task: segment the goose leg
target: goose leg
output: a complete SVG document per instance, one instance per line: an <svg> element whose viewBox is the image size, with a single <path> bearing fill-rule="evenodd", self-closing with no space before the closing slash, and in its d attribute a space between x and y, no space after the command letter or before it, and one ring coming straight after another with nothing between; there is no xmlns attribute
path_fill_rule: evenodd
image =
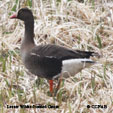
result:
<svg viewBox="0 0 113 113"><path fill-rule="evenodd" d="M53 92L53 80L49 80L50 90L51 95Z"/></svg>

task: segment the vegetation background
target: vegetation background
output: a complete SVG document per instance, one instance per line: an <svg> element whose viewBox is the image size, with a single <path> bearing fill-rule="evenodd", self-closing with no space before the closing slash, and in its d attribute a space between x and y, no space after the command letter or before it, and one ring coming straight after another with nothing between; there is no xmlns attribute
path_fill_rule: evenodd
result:
<svg viewBox="0 0 113 113"><path fill-rule="evenodd" d="M46 113L94 113L113 113L113 1L111 0L0 0L0 113ZM99 52L102 56L98 63L90 68L86 69L72 77L66 79L62 82L62 86L58 93L56 97L51 97L49 94L49 85L46 79L38 78L38 80L36 76L30 74L24 67L21 61L19 52L21 41L21 39L24 35L24 25L22 21L14 20L10 20L10 16L18 11L21 7L27 7L31 9L35 17L35 42L38 44L44 44L51 43L65 46L66 47L77 49L94 51ZM7 108L7 105L39 105L37 104L46 105L59 105L59 108L55 109L51 108L33 109L34 108L24 109L15 109ZM107 108L87 108L87 105L107 105Z"/></svg>

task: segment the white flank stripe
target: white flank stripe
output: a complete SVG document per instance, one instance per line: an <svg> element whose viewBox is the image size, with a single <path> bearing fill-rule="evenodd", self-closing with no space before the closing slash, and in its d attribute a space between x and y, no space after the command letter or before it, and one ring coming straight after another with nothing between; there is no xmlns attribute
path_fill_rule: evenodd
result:
<svg viewBox="0 0 113 113"><path fill-rule="evenodd" d="M65 60L61 63L63 64L62 70L63 74L64 72L68 72L70 75L74 75L79 72L84 68L91 66L93 63L94 65L94 61L90 59L71 59L69 60Z"/></svg>

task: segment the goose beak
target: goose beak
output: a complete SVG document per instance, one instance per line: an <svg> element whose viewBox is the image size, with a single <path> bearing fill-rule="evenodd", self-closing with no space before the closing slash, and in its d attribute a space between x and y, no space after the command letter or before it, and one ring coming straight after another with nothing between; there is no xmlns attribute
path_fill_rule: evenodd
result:
<svg viewBox="0 0 113 113"><path fill-rule="evenodd" d="M17 15L15 14L11 16L10 19L14 19L17 18Z"/></svg>

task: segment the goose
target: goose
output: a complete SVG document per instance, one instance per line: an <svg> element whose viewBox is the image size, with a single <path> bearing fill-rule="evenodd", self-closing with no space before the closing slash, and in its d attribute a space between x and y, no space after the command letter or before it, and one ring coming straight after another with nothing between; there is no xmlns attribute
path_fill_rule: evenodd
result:
<svg viewBox="0 0 113 113"><path fill-rule="evenodd" d="M33 74L39 77L45 78L48 79L50 86L50 91L52 94L53 90L53 80L62 76L67 76L67 74L62 74L66 72L73 76L74 75L81 71L81 70L90 66L96 63L95 61L91 59L91 57L98 56L99 56L99 54L95 52L89 51L76 50L53 44L38 45L35 45L34 38L34 18L33 14L31 10L27 8L21 8L18 12L18 13L11 16L10 18L13 19L19 19L23 21L24 21L25 26L25 30L24 37L22 40L20 52L23 63L28 70Z"/></svg>

